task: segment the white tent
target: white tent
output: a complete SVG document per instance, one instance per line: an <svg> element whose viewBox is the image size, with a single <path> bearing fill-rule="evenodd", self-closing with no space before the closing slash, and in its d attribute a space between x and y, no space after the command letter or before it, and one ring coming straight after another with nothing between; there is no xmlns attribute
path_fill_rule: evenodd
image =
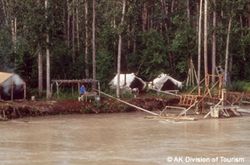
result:
<svg viewBox="0 0 250 165"><path fill-rule="evenodd" d="M141 92L141 90L145 89L146 85L146 84L141 78L137 77L134 73L129 73L131 74L120 74L120 88L123 89L127 89L125 88L129 89L138 88ZM117 79L118 79L118 75L116 73L116 76L111 80L109 84L111 88L115 89L116 88L118 84Z"/></svg>
<svg viewBox="0 0 250 165"><path fill-rule="evenodd" d="M158 77L153 80L154 81L149 82L149 88L150 88L163 91L170 90L174 90L183 88L182 87L182 82L179 81L166 74L162 73L158 76Z"/></svg>
<svg viewBox="0 0 250 165"><path fill-rule="evenodd" d="M5 95L10 96L12 100L14 96L14 91L17 91L22 90L23 92L23 96L25 99L26 95L26 84L21 78L19 75L12 73L0 72L0 98L1 100L1 96Z"/></svg>

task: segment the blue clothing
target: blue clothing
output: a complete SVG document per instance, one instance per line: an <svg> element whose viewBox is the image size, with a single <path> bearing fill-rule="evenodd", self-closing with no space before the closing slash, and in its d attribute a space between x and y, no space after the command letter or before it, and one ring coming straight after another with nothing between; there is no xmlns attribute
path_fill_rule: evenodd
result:
<svg viewBox="0 0 250 165"><path fill-rule="evenodd" d="M86 88L82 85L80 88L80 95L82 95L86 93Z"/></svg>

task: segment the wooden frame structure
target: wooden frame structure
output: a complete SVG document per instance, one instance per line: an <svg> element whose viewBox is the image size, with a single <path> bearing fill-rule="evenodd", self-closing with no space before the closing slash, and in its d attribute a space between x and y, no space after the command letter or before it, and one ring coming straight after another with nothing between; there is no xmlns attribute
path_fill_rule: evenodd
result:
<svg viewBox="0 0 250 165"><path fill-rule="evenodd" d="M228 91L224 88L224 76L222 71L219 75L206 74L204 79L194 88L189 93L177 96L179 97L179 102L177 106L166 106L160 114L160 115L164 115L166 110L169 109L177 109L181 110L181 111L177 117L177 119L182 116L186 114L189 110L195 108L196 113L197 112L204 112L205 105L206 105L210 106L210 110L205 114L204 118L207 118L209 116L216 118L220 117L220 115L224 116L225 117L229 117L233 115L236 116L241 116L239 108L236 104L241 104L239 103L243 102L243 98L246 98L248 95L244 93ZM250 99L250 94L249 97Z"/></svg>
<svg viewBox="0 0 250 165"><path fill-rule="evenodd" d="M56 85L56 91L57 97L59 96L60 88L61 85L64 84L76 84L78 88L78 93L80 90L80 85L83 84L91 84L92 86L92 90L96 92L96 90L99 97L100 95L100 82L98 80L90 79L79 79L71 80L67 80L63 79L65 80L59 79L61 80L52 80L51 87L51 91L53 95L53 86ZM94 88L97 87L97 89Z"/></svg>
<svg viewBox="0 0 250 165"><path fill-rule="evenodd" d="M223 79L223 74L216 75L206 74L204 79L194 88L188 93L187 94L179 95L179 102L177 106L173 109L177 109L182 110L180 114L177 116L179 117L186 114L189 110L195 108L196 113L197 111L203 112L206 103L212 104L216 104L220 101L222 97L223 83L224 77ZM165 110L169 108L173 108L173 106L166 106L162 113L163 114ZM215 82L211 82L214 78Z"/></svg>

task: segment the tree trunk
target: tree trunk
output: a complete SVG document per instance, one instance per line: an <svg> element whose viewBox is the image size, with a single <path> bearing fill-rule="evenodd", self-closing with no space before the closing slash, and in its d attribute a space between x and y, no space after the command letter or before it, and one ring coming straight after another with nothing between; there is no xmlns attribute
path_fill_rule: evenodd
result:
<svg viewBox="0 0 250 165"><path fill-rule="evenodd" d="M80 51L80 40L79 25L79 0L77 0L76 5L76 28L77 42L77 53L81 52Z"/></svg>
<svg viewBox="0 0 250 165"><path fill-rule="evenodd" d="M73 0L72 3L73 4L72 9L72 61L74 65L75 62L75 0Z"/></svg>
<svg viewBox="0 0 250 165"><path fill-rule="evenodd" d="M248 4L248 17L247 15L248 21L248 26L250 29L250 4Z"/></svg>
<svg viewBox="0 0 250 165"><path fill-rule="evenodd" d="M245 37L244 36L244 34L243 27L244 29L243 24L243 20L242 16L240 16L240 20L241 34L241 38ZM246 62L246 57L245 46L241 45L241 49L244 62L245 60Z"/></svg>
<svg viewBox="0 0 250 165"><path fill-rule="evenodd" d="M84 58L85 66L85 75L88 79L89 77L89 71L88 56L88 38L89 40L88 31L88 2L89 1L85 0L85 54Z"/></svg>
<svg viewBox="0 0 250 165"><path fill-rule="evenodd" d="M146 2L143 3L142 19L142 31L145 32L146 31L147 23L148 18L147 17L148 14Z"/></svg>
<svg viewBox="0 0 250 165"><path fill-rule="evenodd" d="M69 0L67 0L67 42L68 50L70 47L70 5Z"/></svg>
<svg viewBox="0 0 250 165"><path fill-rule="evenodd" d="M8 25L8 16L5 3L4 4L4 0L1 0L2 2L3 13L4 15L5 24Z"/></svg>
<svg viewBox="0 0 250 165"><path fill-rule="evenodd" d="M209 0L204 0L204 75L205 77L208 73L208 59L207 61L208 55L208 51L207 53L208 49L207 47L208 33L208 29L207 31L208 26L207 23L208 25L207 17L208 19L207 13L208 13L207 11L208 5L207 1ZM206 83L208 83L207 81Z"/></svg>
<svg viewBox="0 0 250 165"><path fill-rule="evenodd" d="M198 80L197 84L199 84L201 80L201 46L202 30L202 14L203 4L203 0L200 0L200 7L199 16L198 31L198 67L197 71L198 69L197 82Z"/></svg>
<svg viewBox="0 0 250 165"><path fill-rule="evenodd" d="M212 41L212 74L215 75L216 69L216 8L213 10L213 26ZM216 0L213 0L213 3L215 7L216 7ZM215 82L215 78L213 77L212 76L212 80L213 84Z"/></svg>
<svg viewBox="0 0 250 165"><path fill-rule="evenodd" d="M68 15L67 7L68 3L67 5L67 1L64 2L63 15L63 25L64 39L65 44L67 45L67 13Z"/></svg>
<svg viewBox="0 0 250 165"><path fill-rule="evenodd" d="M43 87L43 69L42 54L40 48L37 49L39 49L38 52L38 93L40 97L42 95Z"/></svg>
<svg viewBox="0 0 250 165"><path fill-rule="evenodd" d="M11 27L12 41L14 52L15 54L16 52L16 47L17 33L16 35L17 31L17 19L14 15L14 19L11 20Z"/></svg>
<svg viewBox="0 0 250 165"><path fill-rule="evenodd" d="M118 50L117 65L117 84L116 93L118 99L120 96L120 79L121 63L121 59L122 43L122 35L121 33L123 32L120 32L119 35L118 46ZM120 26L122 27L124 22L124 18L126 5L126 0L123 0L122 15Z"/></svg>
<svg viewBox="0 0 250 165"><path fill-rule="evenodd" d="M165 30L166 30L167 32L168 26L166 19L168 16L168 9L167 9L165 0L161 0L162 10L164 11L162 11L164 18L164 24L163 22Z"/></svg>
<svg viewBox="0 0 250 165"><path fill-rule="evenodd" d="M175 12L174 11L175 4L175 0L172 0L171 7L171 13Z"/></svg>
<svg viewBox="0 0 250 165"><path fill-rule="evenodd" d="M190 14L190 0L188 0L186 1L187 7L187 15L188 23L190 24L191 23Z"/></svg>
<svg viewBox="0 0 250 165"><path fill-rule="evenodd" d="M94 81L96 78L96 52L95 37L95 29L96 13L95 9L96 5L96 0L93 0L93 5L92 3L93 7L93 11L92 15L93 14L92 29L92 64L93 62L92 66L93 68L92 72L93 70L93 76L92 74Z"/></svg>
<svg viewBox="0 0 250 165"><path fill-rule="evenodd" d="M228 76L228 71L229 55L229 50L230 38L231 28L232 20L232 16L230 16L229 20L227 33L226 46L225 62L225 75L224 79L225 79L224 85L227 86L228 84L229 77Z"/></svg>
<svg viewBox="0 0 250 165"><path fill-rule="evenodd" d="M40 45L38 45L38 62L37 60L38 64L38 95L41 96L42 96L43 88L43 66L42 51ZM37 0L37 5L40 6L40 2L41 1Z"/></svg>
<svg viewBox="0 0 250 165"><path fill-rule="evenodd" d="M51 96L50 83L50 58L49 43L49 35L48 28L47 26L46 35L46 79L47 77L46 81L47 79L46 84L46 97L48 100ZM48 18L48 0L45 0L45 17L47 21Z"/></svg>
<svg viewBox="0 0 250 165"><path fill-rule="evenodd" d="M132 30L133 32L133 54L137 53L136 52L137 45L136 44L136 36L135 32L136 34L135 30L135 26L133 23L132 27L133 26Z"/></svg>

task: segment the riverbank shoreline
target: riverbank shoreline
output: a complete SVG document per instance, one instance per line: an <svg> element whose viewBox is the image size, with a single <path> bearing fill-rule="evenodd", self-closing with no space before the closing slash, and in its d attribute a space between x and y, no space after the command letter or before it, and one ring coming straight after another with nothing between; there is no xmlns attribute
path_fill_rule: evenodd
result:
<svg viewBox="0 0 250 165"><path fill-rule="evenodd" d="M135 108L115 100L104 97L99 101L91 100L78 102L80 101L70 99L72 100L54 100L46 101L42 100L38 101L30 101L26 100L20 101L0 101L0 121L6 121L21 118L32 117L49 116L56 115L79 114L101 114L134 112L139 111ZM173 106L178 104L178 99L174 98L165 98L149 96L143 96L145 97L132 98L124 99L124 101L142 108L152 112L158 112L155 114L159 114L166 106ZM204 112L201 114L197 114L193 111L188 112L186 116L180 117L178 115L180 111L173 109L169 109L166 114L158 116L151 116L148 118L155 120L167 120L180 121L187 120L191 121L204 119L204 115L208 112ZM242 114L242 116L246 114Z"/></svg>
<svg viewBox="0 0 250 165"><path fill-rule="evenodd" d="M128 106L117 101L105 98L102 98L101 101L87 100L89 101L82 101L80 102L76 100L62 100L40 101L0 101L0 120L4 121L14 119L26 117L32 117L52 115L73 114L109 113L113 113L128 112L137 111L135 108ZM126 101L130 103L149 110L150 111L158 111L163 109L167 105L172 105L178 102L176 99L166 99L151 97L143 97L141 98L134 98L126 99Z"/></svg>

